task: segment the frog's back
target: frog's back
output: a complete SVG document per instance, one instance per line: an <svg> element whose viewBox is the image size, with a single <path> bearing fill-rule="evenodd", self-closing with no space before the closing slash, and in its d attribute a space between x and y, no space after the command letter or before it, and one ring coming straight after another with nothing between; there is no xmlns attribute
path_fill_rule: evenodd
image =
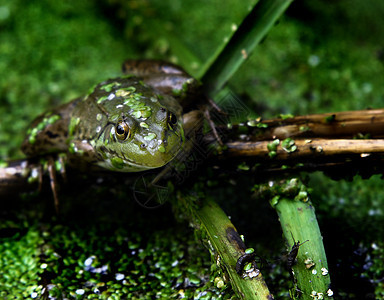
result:
<svg viewBox="0 0 384 300"><path fill-rule="evenodd" d="M76 161L75 166L79 165L78 161L93 165L100 165L104 168L121 171L135 171L159 167L173 159L183 145L184 139L182 124L183 106L187 107L197 98L194 89L199 90L199 83L180 68L170 64L153 61L127 61L124 65L124 72L130 75L108 80L97 85L90 94L85 97L74 100L38 117L32 124L22 145L22 151L29 157L42 156L52 154L64 153L68 155L69 161Z"/></svg>
<svg viewBox="0 0 384 300"><path fill-rule="evenodd" d="M38 117L33 121L21 146L22 151L29 157L39 156L47 154L65 152L67 149L68 127L71 113L77 102L82 99L77 99L62 105L50 111L49 111Z"/></svg>

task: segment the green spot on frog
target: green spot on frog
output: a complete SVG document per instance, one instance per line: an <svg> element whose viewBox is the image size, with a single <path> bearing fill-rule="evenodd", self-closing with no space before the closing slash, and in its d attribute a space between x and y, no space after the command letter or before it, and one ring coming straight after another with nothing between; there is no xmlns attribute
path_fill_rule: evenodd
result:
<svg viewBox="0 0 384 300"><path fill-rule="evenodd" d="M150 133L146 136L144 136L144 140L149 141L154 140L152 139L156 138L156 134L154 133Z"/></svg>
<svg viewBox="0 0 384 300"><path fill-rule="evenodd" d="M141 115L143 118L147 118L151 116L151 111L149 110L143 110L141 111Z"/></svg>
<svg viewBox="0 0 384 300"><path fill-rule="evenodd" d="M125 101L123 104L123 105L127 105L131 107L135 104L136 100L135 100L131 98L130 98L126 100Z"/></svg>
<svg viewBox="0 0 384 300"><path fill-rule="evenodd" d="M130 87L119 88L115 93L117 97L124 97L137 98L143 95L139 93L134 93L136 92L136 88L132 86L128 86Z"/></svg>
<svg viewBox="0 0 384 300"><path fill-rule="evenodd" d="M71 118L69 125L69 136L72 136L74 133L77 126L80 122L80 118Z"/></svg>
<svg viewBox="0 0 384 300"><path fill-rule="evenodd" d="M120 115L115 114L115 115L110 116L110 120L114 123L115 123L119 120L120 116Z"/></svg>
<svg viewBox="0 0 384 300"><path fill-rule="evenodd" d="M136 102L130 107L134 110L142 110L145 106L145 104L141 102Z"/></svg>
<svg viewBox="0 0 384 300"><path fill-rule="evenodd" d="M158 151L162 153L165 153L166 149L165 149L164 145L161 145L158 147Z"/></svg>
<svg viewBox="0 0 384 300"><path fill-rule="evenodd" d="M94 92L96 87L97 87L97 84L93 85L88 91L88 93L86 97L84 97L83 101L87 99L88 96Z"/></svg>
<svg viewBox="0 0 384 300"><path fill-rule="evenodd" d="M70 152L68 153L75 154L77 151L76 147L74 143L70 143L69 146L68 151Z"/></svg>
<svg viewBox="0 0 384 300"><path fill-rule="evenodd" d="M118 157L113 157L111 160L111 162L112 166L116 168L117 169L123 169L125 165L124 161L122 161L124 160Z"/></svg>
<svg viewBox="0 0 384 300"><path fill-rule="evenodd" d="M108 97L110 96L107 95L103 96L99 98L98 97L97 103L99 104L103 102L108 99Z"/></svg>
<svg viewBox="0 0 384 300"><path fill-rule="evenodd" d="M46 126L46 123L44 122L42 122L40 123L36 126L37 131L38 130L39 131L43 130Z"/></svg>
<svg viewBox="0 0 384 300"><path fill-rule="evenodd" d="M28 140L30 144L34 144L36 141L36 137L39 130L36 126L35 128L33 128L30 132Z"/></svg>
<svg viewBox="0 0 384 300"><path fill-rule="evenodd" d="M127 91L129 91L133 93L136 92L136 88L134 86L130 86L124 89Z"/></svg>
<svg viewBox="0 0 384 300"><path fill-rule="evenodd" d="M37 135L49 125L53 124L62 117L59 116L61 115L50 115L50 113L47 114L49 115L45 117L33 128L28 130L27 133L29 135L28 140L29 143L32 144L36 143Z"/></svg>
<svg viewBox="0 0 384 300"><path fill-rule="evenodd" d="M109 93L110 92L114 89L113 88L121 86L121 83L117 82L113 81L115 82L112 82L108 84L106 84L100 87L100 89L101 89Z"/></svg>
<svg viewBox="0 0 384 300"><path fill-rule="evenodd" d="M48 125L49 124L53 124L54 123L58 120L62 118L58 115L52 115L54 116L50 116L47 120Z"/></svg>
<svg viewBox="0 0 384 300"><path fill-rule="evenodd" d="M127 97L130 93L129 91L125 91L124 89L120 89L115 92L116 97Z"/></svg>
<svg viewBox="0 0 384 300"><path fill-rule="evenodd" d="M113 130L111 130L109 134L109 138L112 140L114 140L115 136L115 131ZM108 139L107 139L106 142L110 140Z"/></svg>
<svg viewBox="0 0 384 300"><path fill-rule="evenodd" d="M68 148L68 152L72 154L83 155L84 153L85 152L81 149L78 149L75 143L70 143Z"/></svg>

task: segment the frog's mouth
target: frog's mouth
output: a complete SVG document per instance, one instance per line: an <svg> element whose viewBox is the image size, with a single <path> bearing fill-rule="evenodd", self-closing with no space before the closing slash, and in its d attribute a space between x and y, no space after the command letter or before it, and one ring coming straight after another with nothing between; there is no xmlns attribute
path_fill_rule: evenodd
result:
<svg viewBox="0 0 384 300"><path fill-rule="evenodd" d="M182 148L184 143L184 133L181 125L175 131L173 127L163 131L163 133L159 139L154 138L150 139L142 135L137 135L132 139L123 143L110 139L109 138L107 143L104 142L95 149L99 154L100 159L97 163L98 166L112 171L127 172L133 172L144 171L149 169L158 168L163 166L175 158ZM106 136L110 137L108 128L105 132Z"/></svg>

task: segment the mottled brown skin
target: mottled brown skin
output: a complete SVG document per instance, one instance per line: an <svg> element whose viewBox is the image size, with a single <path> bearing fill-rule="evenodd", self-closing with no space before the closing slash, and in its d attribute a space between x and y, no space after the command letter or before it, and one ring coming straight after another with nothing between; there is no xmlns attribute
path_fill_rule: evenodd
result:
<svg viewBox="0 0 384 300"><path fill-rule="evenodd" d="M109 106L109 101L98 103L98 88L85 98L80 98L56 108L35 119L30 128L35 130L35 134L29 134L22 144L22 150L29 157L41 156L62 153L66 155L70 164L81 169L86 169L87 165L94 166L105 159L105 152L114 153L114 151L93 143L99 134L95 134L95 122L94 118L97 114L102 115L100 122L102 126L111 115L118 113L114 106ZM184 113L183 122L184 131L187 138L193 136L195 131L202 127L203 114L198 110L199 104L203 99L199 82L186 73L183 69L175 65L154 60L129 60L123 63L123 73L135 76L125 79L129 81L141 81L153 89L153 93L162 95L161 104L168 110L176 115L178 120ZM70 123L76 118L80 120L80 124L76 127L74 132L69 132ZM41 126L44 120L53 116L59 119L51 124ZM146 164L143 159L137 164ZM161 163L154 163L161 167ZM72 149L80 150L78 153ZM139 83L136 88L141 88Z"/></svg>
<svg viewBox="0 0 384 300"><path fill-rule="evenodd" d="M21 150L29 157L36 156L36 153L39 153L40 149L45 148L47 144L53 153L62 152L66 151L68 147L66 143L66 140L68 136L68 126L70 119L70 114L76 104L81 99L77 99L73 101L59 106L46 113L42 114L33 121L30 126L32 128L37 126L43 119L49 115L59 115L60 119L53 124L49 124L42 130L37 139L35 143L30 143L27 137L24 141L21 146Z"/></svg>
<svg viewBox="0 0 384 300"><path fill-rule="evenodd" d="M88 172L95 169L124 172L133 172L160 167L174 158L180 151L183 155L192 150L194 133L202 127L203 114L199 110L199 104L207 100L202 95L200 84L179 67L171 64L153 60L129 60L123 63L123 72L130 76L111 79L97 85L89 95L53 109L35 119L28 130L26 138L21 147L23 152L29 157L43 157L47 159L50 180L55 202L56 211L58 211L58 203L55 161L65 159L75 168ZM182 114L184 114L184 122L182 123Z"/></svg>

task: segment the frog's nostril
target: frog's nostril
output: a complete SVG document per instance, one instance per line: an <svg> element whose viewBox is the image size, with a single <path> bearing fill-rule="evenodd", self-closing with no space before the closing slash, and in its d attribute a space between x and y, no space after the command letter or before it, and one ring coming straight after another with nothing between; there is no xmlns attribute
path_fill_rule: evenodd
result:
<svg viewBox="0 0 384 300"><path fill-rule="evenodd" d="M159 122L168 122L168 113L166 108L161 107L157 112L156 116L156 120Z"/></svg>
<svg viewBox="0 0 384 300"><path fill-rule="evenodd" d="M171 112L169 112L168 115L168 124L172 127L170 128L174 129L174 127L177 123L177 118L175 114Z"/></svg>

